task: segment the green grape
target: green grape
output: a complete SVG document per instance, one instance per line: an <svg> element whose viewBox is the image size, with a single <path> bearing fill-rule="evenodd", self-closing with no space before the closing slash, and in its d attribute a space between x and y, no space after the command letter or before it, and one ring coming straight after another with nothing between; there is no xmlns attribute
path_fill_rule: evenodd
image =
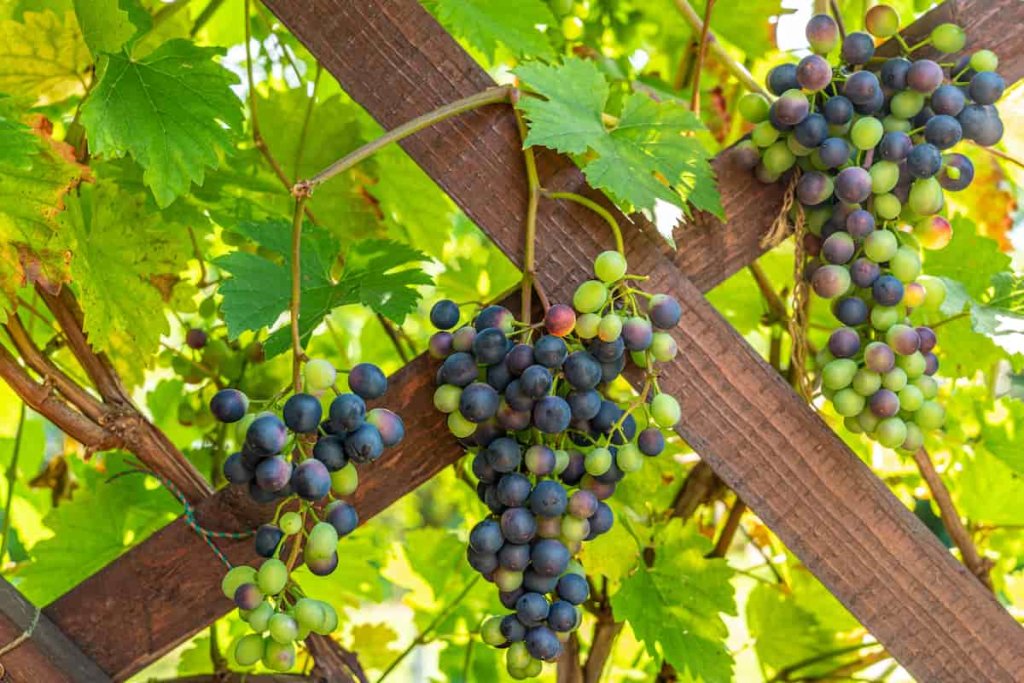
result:
<svg viewBox="0 0 1024 683"><path fill-rule="evenodd" d="M325 616L322 605L319 601L308 598L301 598L295 603L294 612L295 621L301 627L307 628L314 631L321 627Z"/></svg>
<svg viewBox="0 0 1024 683"><path fill-rule="evenodd" d="M924 443L924 435L920 427L916 424L912 422L906 422L907 435L901 447L908 451L915 451L921 448Z"/></svg>
<svg viewBox="0 0 1024 683"><path fill-rule="evenodd" d="M573 304L577 311L584 313L592 313L599 310L605 305L608 296L608 292L604 283L594 280L588 280L579 285L573 296Z"/></svg>
<svg viewBox="0 0 1024 683"><path fill-rule="evenodd" d="M288 614L278 613L272 616L269 622L268 629L271 638L278 643L283 644L293 643L298 637L299 627L294 618Z"/></svg>
<svg viewBox="0 0 1024 683"><path fill-rule="evenodd" d="M763 121L755 126L751 132L751 140L758 148L766 148L772 145L779 139L780 133L769 121Z"/></svg>
<svg viewBox="0 0 1024 683"><path fill-rule="evenodd" d="M275 612L273 607L267 602L263 602L255 609L250 612L247 621L254 632L261 633L267 630L269 621Z"/></svg>
<svg viewBox="0 0 1024 683"><path fill-rule="evenodd" d="M758 93L747 93L738 101L738 109L740 114L747 122L757 124L767 120L769 112L769 102L764 96Z"/></svg>
<svg viewBox="0 0 1024 683"><path fill-rule="evenodd" d="M629 443L619 447L616 457L616 462L619 468L624 472L628 473L638 471L643 465L644 457L635 443Z"/></svg>
<svg viewBox="0 0 1024 683"><path fill-rule="evenodd" d="M830 137L845 137L852 126L852 120L844 124L833 124L828 127Z"/></svg>
<svg viewBox="0 0 1024 683"><path fill-rule="evenodd" d="M883 130L886 132L891 132L898 131L908 133L913 129L912 121L895 116L890 114L886 116L882 119Z"/></svg>
<svg viewBox="0 0 1024 683"><path fill-rule="evenodd" d="M887 230L875 230L865 238L863 247L865 255L871 260L877 263L882 263L891 259L897 252L899 245L897 238L893 233Z"/></svg>
<svg viewBox="0 0 1024 683"><path fill-rule="evenodd" d="M924 307L929 310L938 310L946 298L947 291L944 282L938 278L927 276L922 276L919 281L925 289L925 298Z"/></svg>
<svg viewBox="0 0 1024 683"><path fill-rule="evenodd" d="M314 525L310 531L306 542L305 551L305 555L311 559L322 559L330 557L336 550L339 539L338 534L334 526L325 522L319 522Z"/></svg>
<svg viewBox="0 0 1024 683"><path fill-rule="evenodd" d="M931 400L926 400L914 414L914 420L919 427L924 430L932 430L940 428L944 422L945 418L945 411L941 404Z"/></svg>
<svg viewBox="0 0 1024 683"><path fill-rule="evenodd" d="M894 220L899 216L902 210L902 206L897 196L891 193L874 195L872 208L876 216L884 220Z"/></svg>
<svg viewBox="0 0 1024 683"><path fill-rule="evenodd" d="M905 246L903 246L898 249L896 254L890 260L890 269L893 275L898 278L901 282L907 283L912 282L920 275L921 269L921 262L920 257L915 249Z"/></svg>
<svg viewBox="0 0 1024 683"><path fill-rule="evenodd" d="M901 409L912 412L916 411L923 403L925 399L920 389L912 384L908 384L898 393Z"/></svg>
<svg viewBox="0 0 1024 683"><path fill-rule="evenodd" d="M938 179L934 178L919 179L914 181L911 187L907 205L912 211L920 216L935 214L943 208L944 202L944 195Z"/></svg>
<svg viewBox="0 0 1024 683"><path fill-rule="evenodd" d="M617 281L625 275L627 268L626 260L623 255L616 251L604 251L595 259L594 268L595 275L602 281L608 283Z"/></svg>
<svg viewBox="0 0 1024 683"><path fill-rule="evenodd" d="M644 369L649 367L647 353L643 351L630 351L630 357L633 363L638 367Z"/></svg>
<svg viewBox="0 0 1024 683"><path fill-rule="evenodd" d="M662 393L655 396L650 405L650 414L655 424L663 428L670 428L676 425L681 418L681 410L678 401L672 396L668 394Z"/></svg>
<svg viewBox="0 0 1024 683"><path fill-rule="evenodd" d="M278 559L274 558L269 558L264 561L257 573L257 584L261 591L266 595L274 596L279 594L283 590L287 583L288 579L288 571L285 563Z"/></svg>
<svg viewBox="0 0 1024 683"><path fill-rule="evenodd" d="M593 313L587 313L577 317L575 326L575 330L578 336L582 339L591 339L597 336L601 317Z"/></svg>
<svg viewBox="0 0 1024 683"><path fill-rule="evenodd" d="M815 362L817 366L822 367L835 359L835 357L826 346L821 349L818 352L815 356Z"/></svg>
<svg viewBox="0 0 1024 683"><path fill-rule="evenodd" d="M845 358L833 360L824 366L821 373L822 385L826 388L835 391L842 389L850 385L857 371L857 366L856 362L850 359Z"/></svg>
<svg viewBox="0 0 1024 683"><path fill-rule="evenodd" d="M612 455L609 449L602 447L598 447L586 454L584 461L584 468L587 473L593 476L600 476L606 473L612 464Z"/></svg>
<svg viewBox="0 0 1024 683"><path fill-rule="evenodd" d="M234 658L237 663L244 667L252 666L262 659L264 652L264 641L263 637L254 633L243 636L236 644L234 650Z"/></svg>
<svg viewBox="0 0 1024 683"><path fill-rule="evenodd" d="M898 367L902 368L906 372L908 379L912 380L924 374L926 363L923 355L919 351L905 356L897 356L896 362Z"/></svg>
<svg viewBox="0 0 1024 683"><path fill-rule="evenodd" d="M324 618L318 633L325 635L331 634L337 629L339 621L337 613L334 608L330 604L321 601L321 605Z"/></svg>
<svg viewBox="0 0 1024 683"><path fill-rule="evenodd" d="M493 616L487 618L482 624L480 628L480 632L482 640L489 645L496 647L503 645L506 640L500 629L502 620L501 616Z"/></svg>
<svg viewBox="0 0 1024 683"><path fill-rule="evenodd" d="M567 451L560 449L554 451L555 455L555 465L553 474L558 475L565 471L570 462L570 457Z"/></svg>
<svg viewBox="0 0 1024 683"><path fill-rule="evenodd" d="M543 666L541 661L536 659L531 659L527 666L520 670L524 678L524 679L535 678L539 676L542 670Z"/></svg>
<svg viewBox="0 0 1024 683"><path fill-rule="evenodd" d="M578 18L573 16L568 16L563 18L561 25L563 34L567 41L574 41L579 39L583 35L584 29L582 21Z"/></svg>
<svg viewBox="0 0 1024 683"><path fill-rule="evenodd" d="M786 139L786 144L789 150L797 157L809 157L815 149L806 147L798 141L794 135L789 135Z"/></svg>
<svg viewBox="0 0 1024 683"><path fill-rule="evenodd" d="M891 307L876 305L871 309L870 316L871 327L882 332L887 330L902 319L902 311L897 307Z"/></svg>
<svg viewBox="0 0 1024 683"><path fill-rule="evenodd" d="M588 520L578 518L566 515L562 518L561 525L561 536L571 542L584 540L589 533L590 529Z"/></svg>
<svg viewBox="0 0 1024 683"><path fill-rule="evenodd" d="M660 362L668 362L675 358L678 351L678 347L673 337L668 332L657 332L653 334L650 350L654 359Z"/></svg>
<svg viewBox="0 0 1024 683"><path fill-rule="evenodd" d="M574 0L551 0L550 5L551 8L556 17L563 17L571 13L574 8Z"/></svg>
<svg viewBox="0 0 1024 683"><path fill-rule="evenodd" d="M265 641L263 660L264 666L274 671L282 672L290 670L295 664L295 651L293 643L283 644L279 643L270 638Z"/></svg>
<svg viewBox="0 0 1024 683"><path fill-rule="evenodd" d="M302 527L302 518L297 512L285 512L280 518L278 524L279 528L287 535L297 534Z"/></svg>
<svg viewBox="0 0 1024 683"><path fill-rule="evenodd" d="M255 568L244 565L238 565L230 569L223 578L221 586L223 594L229 599L233 600L237 589L242 585L248 583L256 583L257 572Z"/></svg>
<svg viewBox="0 0 1024 683"><path fill-rule="evenodd" d="M906 386L908 381L907 374L901 367L895 367L883 375L882 384L884 388L897 393L901 391Z"/></svg>
<svg viewBox="0 0 1024 683"><path fill-rule="evenodd" d="M880 421L874 433L878 441L884 446L890 448L896 448L903 444L907 436L907 428L905 422L901 419L897 417L889 417Z"/></svg>
<svg viewBox="0 0 1024 683"><path fill-rule="evenodd" d="M307 390L314 392L326 390L335 384L337 376L336 370L330 362L324 359L310 359L304 366L303 371Z"/></svg>
<svg viewBox="0 0 1024 683"><path fill-rule="evenodd" d="M358 486L358 473L353 463L349 463L341 469L331 473L331 487L333 492L340 496L348 496L355 492Z"/></svg>
<svg viewBox="0 0 1024 683"><path fill-rule="evenodd" d="M904 90L894 95L890 101L890 110L893 116L902 119L911 119L917 115L922 109L925 103L925 99L924 95L914 90Z"/></svg>
<svg viewBox="0 0 1024 683"><path fill-rule="evenodd" d="M933 399L937 396L938 390L938 384L931 376L923 375L913 380L913 385L920 390L924 399L928 400Z"/></svg>
<svg viewBox="0 0 1024 683"><path fill-rule="evenodd" d="M529 664L532 659L526 648L525 642L521 641L511 644L507 651L506 660L507 664L510 669L525 669Z"/></svg>
<svg viewBox="0 0 1024 683"><path fill-rule="evenodd" d="M853 125L850 134L851 141L857 149L864 150L873 149L879 142L884 132L883 123L874 117L866 116L856 121Z"/></svg>
<svg viewBox="0 0 1024 683"><path fill-rule="evenodd" d="M477 425L465 419L460 412L456 411L448 415L447 422L449 429L453 435L459 438L466 438L475 432Z"/></svg>
<svg viewBox="0 0 1024 683"><path fill-rule="evenodd" d="M881 388L882 378L880 374L866 369L860 369L855 374L852 382L852 386L857 393L866 397L870 396Z"/></svg>
<svg viewBox="0 0 1024 683"><path fill-rule="evenodd" d="M869 174L872 182L872 191L875 195L888 193L895 187L899 179L899 167L895 162L887 161L878 161L873 164L869 170Z"/></svg>
<svg viewBox="0 0 1024 683"><path fill-rule="evenodd" d="M796 158L785 142L779 141L768 147L763 153L762 162L768 171L775 174L780 174L791 168L795 162Z"/></svg>
<svg viewBox="0 0 1024 683"><path fill-rule="evenodd" d="M515 590L521 586L523 581L523 573L520 571L515 571L509 570L503 567L499 567L494 573L493 578L494 583L501 591L510 592Z"/></svg>
<svg viewBox="0 0 1024 683"><path fill-rule="evenodd" d="M852 433L857 434L865 433L859 422L857 416L852 417L844 417L843 423L845 428Z"/></svg>
<svg viewBox="0 0 1024 683"><path fill-rule="evenodd" d="M999 63L998 56L990 50L982 49L971 55L969 64L971 68L978 72L985 71L996 71Z"/></svg>
<svg viewBox="0 0 1024 683"><path fill-rule="evenodd" d="M433 402L436 409L447 414L452 413L458 410L462 388L454 385L444 384L436 388L433 398Z"/></svg>
<svg viewBox="0 0 1024 683"><path fill-rule="evenodd" d="M608 342L612 342L619 338L621 334L623 325L622 318L618 315L614 313L609 313L601 318L598 328L598 337L601 341Z"/></svg>
<svg viewBox="0 0 1024 683"><path fill-rule="evenodd" d="M846 417L851 417L860 413L864 408L866 399L851 388L844 388L837 392L832 399L834 408L839 415Z"/></svg>
<svg viewBox="0 0 1024 683"><path fill-rule="evenodd" d="M951 23L944 23L935 27L931 33L931 40L934 47L940 52L949 54L958 52L963 49L966 43L966 34L962 28L955 24Z"/></svg>
<svg viewBox="0 0 1024 683"><path fill-rule="evenodd" d="M864 431L866 433L873 433L881 420L881 418L877 417L869 408L864 410L856 416L858 423Z"/></svg>
<svg viewBox="0 0 1024 683"><path fill-rule="evenodd" d="M814 234L820 236L821 234L821 229L828 220L833 215L833 209L831 206L814 208L805 211L805 223L808 230Z"/></svg>

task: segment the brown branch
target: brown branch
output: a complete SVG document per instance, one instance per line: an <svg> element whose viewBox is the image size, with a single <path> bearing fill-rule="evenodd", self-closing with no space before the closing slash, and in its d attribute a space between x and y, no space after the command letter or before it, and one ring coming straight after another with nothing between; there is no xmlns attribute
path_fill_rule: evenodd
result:
<svg viewBox="0 0 1024 683"><path fill-rule="evenodd" d="M612 653L614 642L623 626L623 622L615 622L610 606L610 605L598 612L589 654L583 668L583 677L584 683L599 683L606 663Z"/></svg>
<svg viewBox="0 0 1024 683"><path fill-rule="evenodd" d="M713 549L707 556L710 558L724 558L740 525L743 515L747 508L743 501L737 497L724 524L722 531Z"/></svg>
<svg viewBox="0 0 1024 683"><path fill-rule="evenodd" d="M914 458L918 468L940 510L942 523L960 552L965 565L989 590L993 589L989 572L992 566L991 561L980 555L969 533L963 524L948 490L936 469L927 451L922 447L914 452Z"/></svg>
<svg viewBox="0 0 1024 683"><path fill-rule="evenodd" d="M769 310L771 317L771 322L777 322L786 323L789 319L789 314L786 305L778 294L774 289L770 280L758 262L754 261L747 267L754 280Z"/></svg>
<svg viewBox="0 0 1024 683"><path fill-rule="evenodd" d="M307 637L305 643L315 662L311 675L312 680L333 683L368 683L367 677L355 654L344 648L330 637L313 634Z"/></svg>
<svg viewBox="0 0 1024 683"><path fill-rule="evenodd" d="M380 323L400 357L404 364L408 364L411 359L405 348L402 344L399 332L395 325L382 314L378 313L376 317Z"/></svg>
<svg viewBox="0 0 1024 683"><path fill-rule="evenodd" d="M562 653L557 661L556 683L583 683L583 670L580 660L580 646L578 637L576 632L572 632L564 645Z"/></svg>
<svg viewBox="0 0 1024 683"><path fill-rule="evenodd" d="M693 515L697 508L715 498L724 487L722 482L705 462L700 461L691 469L683 483L672 504L672 516L687 520Z"/></svg>
<svg viewBox="0 0 1024 683"><path fill-rule="evenodd" d="M700 81L706 55L711 16L714 5L714 0L707 0L705 8L702 27L700 31L700 35L694 72L691 96L691 110L695 115L700 116Z"/></svg>

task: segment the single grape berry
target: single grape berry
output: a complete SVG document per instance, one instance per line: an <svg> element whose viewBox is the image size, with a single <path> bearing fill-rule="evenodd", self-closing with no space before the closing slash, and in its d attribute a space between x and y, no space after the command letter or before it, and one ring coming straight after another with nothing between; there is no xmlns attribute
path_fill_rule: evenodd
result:
<svg viewBox="0 0 1024 683"><path fill-rule="evenodd" d="M450 300L444 299L435 303L431 309L430 314L430 320L434 327L440 330L452 330L459 322L460 312L457 304Z"/></svg>
<svg viewBox="0 0 1024 683"><path fill-rule="evenodd" d="M348 378L350 387L354 393L367 400L379 398L386 392L388 384L386 377L380 368L370 363L359 363L351 369Z"/></svg>
<svg viewBox="0 0 1024 683"><path fill-rule="evenodd" d="M248 409L248 397L241 391L229 388L218 391L210 401L210 411L219 422L226 423L236 423L244 417Z"/></svg>
<svg viewBox="0 0 1024 683"><path fill-rule="evenodd" d="M297 393L290 397L284 406L282 412L285 424L291 431L298 433L313 433L318 429L322 415L322 409L319 399L309 394Z"/></svg>
<svg viewBox="0 0 1024 683"><path fill-rule="evenodd" d="M186 334L186 345L195 350L203 349L207 345L208 335L204 330L196 328L190 328Z"/></svg>

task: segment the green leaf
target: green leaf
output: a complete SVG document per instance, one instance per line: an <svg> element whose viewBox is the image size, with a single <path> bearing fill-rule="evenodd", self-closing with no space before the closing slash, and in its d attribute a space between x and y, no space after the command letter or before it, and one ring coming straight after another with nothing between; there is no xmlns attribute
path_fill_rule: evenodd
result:
<svg viewBox="0 0 1024 683"><path fill-rule="evenodd" d="M393 627L386 623L360 623L352 627L352 649L358 652L360 663L367 668L381 670L394 660L399 651L396 643L398 636Z"/></svg>
<svg viewBox="0 0 1024 683"><path fill-rule="evenodd" d="M751 636L755 639L755 649L761 663L775 671L802 660L835 648L835 633L823 627L814 613L802 608L779 586L757 584L747 600L746 617ZM810 673L800 670L801 675Z"/></svg>
<svg viewBox="0 0 1024 683"><path fill-rule="evenodd" d="M1021 446L1024 441L1024 401L1010 398L1003 398L996 401L990 414L981 425L981 437L987 450L1011 469L1016 475L1024 477L1024 450Z"/></svg>
<svg viewBox="0 0 1024 683"><path fill-rule="evenodd" d="M166 207L178 196L188 192L191 183L202 184L206 168L219 166L219 156L231 151L234 134L242 125L241 102L229 88L237 78L213 60L219 49L198 47L186 40L170 40L139 61L125 54L107 55L100 59L98 82L82 109L82 121L88 132L94 154L118 157L130 154L145 170L143 178L152 191L160 207Z"/></svg>
<svg viewBox="0 0 1024 683"><path fill-rule="evenodd" d="M529 87L544 98L523 96L518 103L531 125L525 144L547 146L564 153L583 155L580 165L590 184L603 190L625 210L643 210L652 212L658 200L674 204L689 212L688 201L696 208L724 217L708 153L694 134L704 129L699 119L677 103L655 101L644 94L634 93L627 96L617 122L606 128L603 118L609 93L604 77L593 62L572 58L560 66L547 66L534 63L521 66L515 72Z"/></svg>
<svg viewBox="0 0 1024 683"><path fill-rule="evenodd" d="M649 654L657 658L656 645L660 645L665 659L680 671L686 671L707 681L732 681L732 659L724 643L729 633L721 614L735 615L736 609L731 580L733 573L723 559L706 559L705 555L711 550L711 543L692 528L683 526L681 520L673 520L659 535L653 567L640 566L634 574L623 581L620 590L610 597L615 619L628 621L637 638L643 641Z"/></svg>
<svg viewBox="0 0 1024 683"><path fill-rule="evenodd" d="M554 58L554 51L549 40L537 27L557 25L557 21L546 3L539 0L518 0L514 3L491 0L436 0L431 8L441 23L451 32L465 39L492 60L498 44L503 44L517 57L527 56L545 58Z"/></svg>
<svg viewBox="0 0 1024 683"><path fill-rule="evenodd" d="M39 141L32 133L31 128L19 120L19 113L12 97L0 94L0 158L0 162L11 168L22 170L31 168L34 156L39 152Z"/></svg>
<svg viewBox="0 0 1024 683"><path fill-rule="evenodd" d="M963 216L956 216L952 222L953 236L949 245L941 250L926 252L924 263L924 272L934 276L940 276L961 282L968 297L978 298L990 287L993 276L1008 269L1011 257L1001 252L996 241L978 234L974 223Z"/></svg>
<svg viewBox="0 0 1024 683"><path fill-rule="evenodd" d="M92 60L72 11L60 14L48 10L44 12L25 12L21 22L12 20L0 21L0 81L0 92L29 98L39 106L62 101L85 92L86 72Z"/></svg>
<svg viewBox="0 0 1024 683"><path fill-rule="evenodd" d="M112 53L120 51L122 47L140 32L148 28L152 23L150 16L135 0L74 0L75 13L85 42L94 56L104 53Z"/></svg>

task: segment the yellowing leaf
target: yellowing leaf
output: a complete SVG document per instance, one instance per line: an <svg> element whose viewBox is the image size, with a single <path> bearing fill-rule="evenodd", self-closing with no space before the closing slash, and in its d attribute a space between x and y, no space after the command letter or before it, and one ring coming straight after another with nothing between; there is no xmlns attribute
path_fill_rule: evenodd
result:
<svg viewBox="0 0 1024 683"><path fill-rule="evenodd" d="M22 22L11 20L0 21L0 86L0 92L32 98L38 106L62 101L70 97L84 94L86 86L86 71L92 60L73 13L69 11L60 17L52 11L24 13Z"/></svg>

